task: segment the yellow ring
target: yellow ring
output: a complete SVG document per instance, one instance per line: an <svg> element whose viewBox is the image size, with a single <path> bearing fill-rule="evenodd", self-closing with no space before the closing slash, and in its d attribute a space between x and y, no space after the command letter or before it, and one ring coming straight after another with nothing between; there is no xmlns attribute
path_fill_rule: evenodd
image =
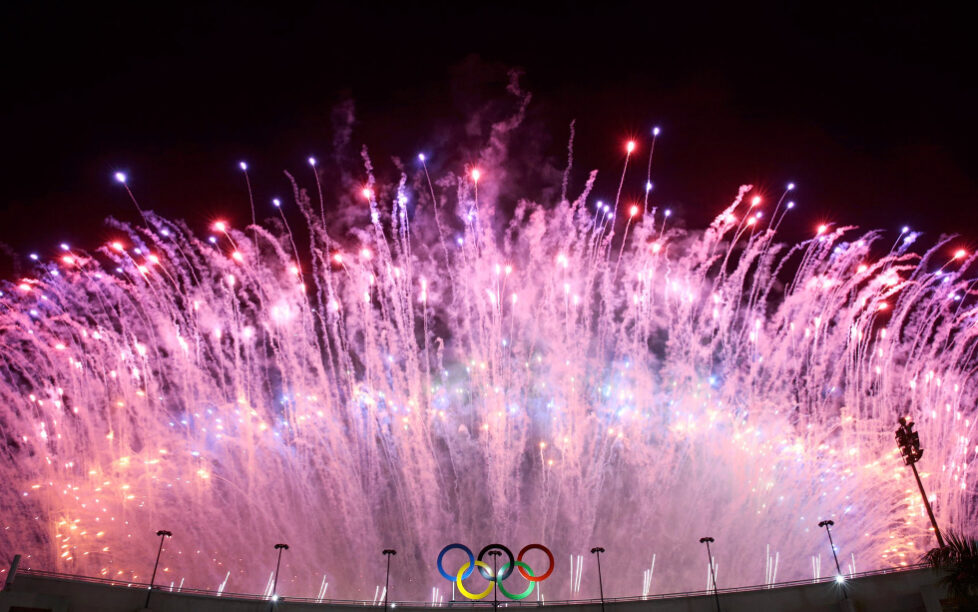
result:
<svg viewBox="0 0 978 612"><path fill-rule="evenodd" d="M462 576L469 567L469 563L465 562L461 567L456 576L456 583L461 594L471 600L479 600L484 598L493 590L494 582L490 581L486 590L479 594L473 594L466 590L462 582ZM481 567L487 570L491 573L492 569L488 564L482 561L476 560L474 564L478 567Z"/></svg>

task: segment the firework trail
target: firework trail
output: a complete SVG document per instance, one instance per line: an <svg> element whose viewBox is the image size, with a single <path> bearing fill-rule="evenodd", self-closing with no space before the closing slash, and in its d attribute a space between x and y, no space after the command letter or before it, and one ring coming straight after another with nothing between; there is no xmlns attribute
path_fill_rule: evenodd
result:
<svg viewBox="0 0 978 612"><path fill-rule="evenodd" d="M963 274L975 258L942 240L921 255L910 250L917 235L906 231L887 252L880 233L822 227L800 244L780 245L754 189L746 186L703 232L665 231L664 216L626 198L608 211L590 197L595 174L573 201L521 203L503 223L497 204L507 148L524 106L515 119L495 130L478 164L430 183L427 165L387 186L369 174L360 202L346 205L309 199L298 186L289 207L303 227L287 228L285 216L247 229L215 224L212 238L199 238L186 225L143 210L145 225L112 224L119 237L92 253L70 248L4 287L0 303L0 422L3 444L0 550L27 555L33 568L147 581L159 528L171 529L158 582L230 591L260 593L274 564L273 543L288 542L278 586L283 595L344 597L366 599L383 577L382 547L397 548L390 583L393 599L433 600L450 588L433 567L444 544L547 544L559 568L541 588L548 599L598 593L589 546L606 547L605 593L611 596L648 594L654 560L654 593L703 588L701 535L712 535L724 587L809 577L826 544L816 522L833 517L839 553L865 570L914 562L934 541L920 500L892 440L898 415L916 419L927 454L920 465L943 527L974 528L976 317L973 280ZM356 224L342 234L327 228L322 217L333 207Z"/></svg>

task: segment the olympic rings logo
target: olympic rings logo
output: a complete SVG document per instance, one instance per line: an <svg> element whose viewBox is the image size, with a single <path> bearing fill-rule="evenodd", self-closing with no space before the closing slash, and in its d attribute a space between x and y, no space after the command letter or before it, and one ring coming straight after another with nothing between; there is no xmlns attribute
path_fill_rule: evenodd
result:
<svg viewBox="0 0 978 612"><path fill-rule="evenodd" d="M522 600L531 594L535 584L548 578L555 568L554 557L548 548L540 544L530 544L522 548L515 558L511 550L502 544L490 544L484 547L476 557L468 547L459 543L453 543L443 548L437 558L437 570L446 580L455 582L461 595L471 600L483 599L492 591L494 584L508 598L514 600ZM469 559L459 569L454 577L446 572L443 566L443 560L446 553L452 549L462 550ZM546 554L550 564L547 571L538 576L523 559L524 555L531 550L539 550ZM489 585L482 593L470 593L461 582L470 576L477 567L483 578L489 581ZM528 589L521 593L511 593L503 586L503 582L512 575L515 568L529 583ZM491 550L497 550L506 555L508 561L493 575L493 568L482 559Z"/></svg>

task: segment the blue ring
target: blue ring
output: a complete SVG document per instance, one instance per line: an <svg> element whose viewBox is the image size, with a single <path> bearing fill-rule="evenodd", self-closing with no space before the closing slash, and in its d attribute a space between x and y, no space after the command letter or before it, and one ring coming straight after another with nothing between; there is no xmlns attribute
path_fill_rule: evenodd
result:
<svg viewBox="0 0 978 612"><path fill-rule="evenodd" d="M454 582L457 577L448 575L443 568L442 562L444 556L449 550L456 549L464 551L467 555L469 559L469 566L467 570L461 577L462 580L468 578L473 572L475 568L475 558L471 550L466 546L459 543L456 543L445 546L437 557L437 568L441 575L447 580Z"/></svg>

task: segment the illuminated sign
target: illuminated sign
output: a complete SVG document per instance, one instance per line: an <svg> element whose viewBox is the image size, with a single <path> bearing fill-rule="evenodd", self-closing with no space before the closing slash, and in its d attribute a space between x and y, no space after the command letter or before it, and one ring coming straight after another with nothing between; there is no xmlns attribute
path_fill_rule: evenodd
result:
<svg viewBox="0 0 978 612"><path fill-rule="evenodd" d="M548 548L540 544L530 544L522 548L515 558L511 550L502 544L490 544L484 547L476 557L468 547L462 544L456 543L447 546L439 553L436 566L439 572L446 580L455 582L460 593L468 599L477 600L485 598L492 590L495 584L501 593L512 600L522 600L531 594L535 584L548 578L554 570L554 556ZM538 576L522 558L527 552L534 549L539 550L546 554L549 560L549 569ZM444 570L443 561L445 554L452 549L462 550L468 558L453 576ZM482 577L489 581L488 587L482 593L470 593L461 582L471 575L477 567ZM518 570L521 576L529 582L528 588L522 593L513 594L507 591L502 582L512 575L514 569ZM484 556L494 549L507 557L507 562L496 570L497 575L493 576L493 568L483 560Z"/></svg>

